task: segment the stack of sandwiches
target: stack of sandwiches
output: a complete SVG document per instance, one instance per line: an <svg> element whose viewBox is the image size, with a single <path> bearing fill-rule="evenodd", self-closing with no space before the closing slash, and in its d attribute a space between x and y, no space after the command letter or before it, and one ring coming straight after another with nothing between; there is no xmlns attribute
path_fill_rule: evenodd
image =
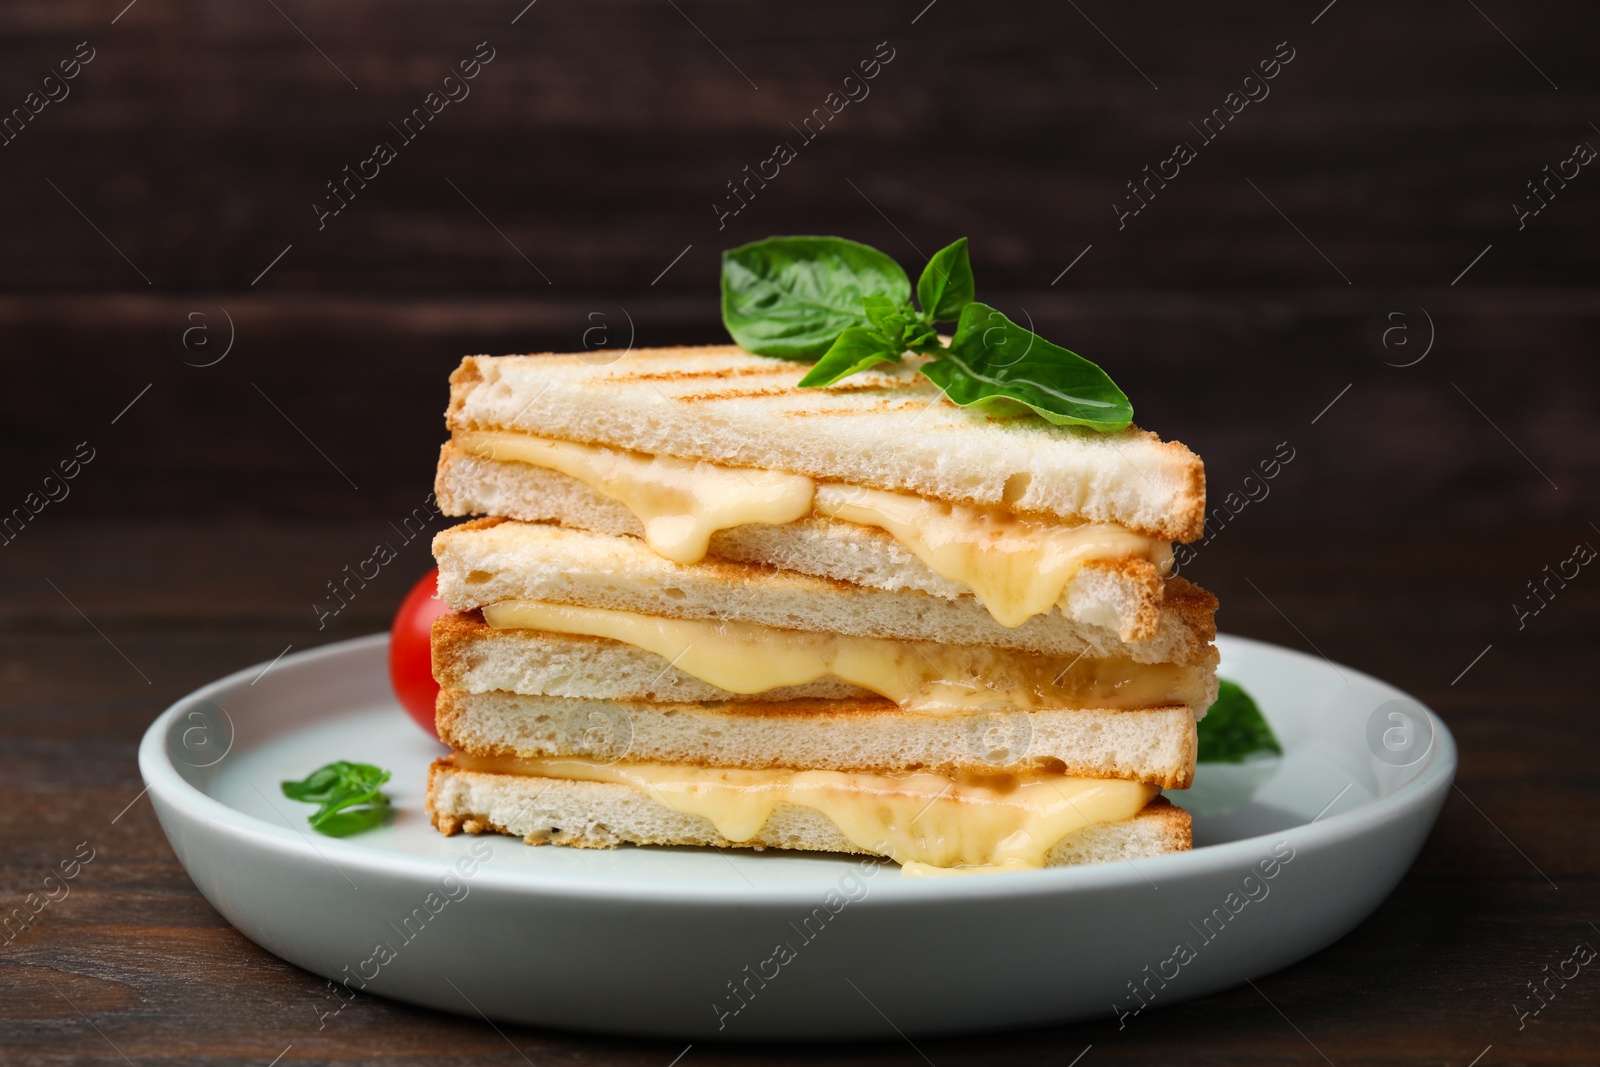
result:
<svg viewBox="0 0 1600 1067"><path fill-rule="evenodd" d="M1198 538L1204 522L1204 468L1189 449L1135 428L1109 435L955 407L910 364L863 372L831 391L795 388L808 366L721 347L636 350L605 366L573 356L468 357L454 375L435 493L445 515L482 516L436 536L440 596L453 609L432 630L439 736L453 751L431 767L427 806L440 832L509 833L532 844L751 847L885 855L915 874L1130 860L1190 847L1190 817L1161 794L1193 780L1197 720L1216 695L1215 598L1170 571L1172 542Z"/></svg>

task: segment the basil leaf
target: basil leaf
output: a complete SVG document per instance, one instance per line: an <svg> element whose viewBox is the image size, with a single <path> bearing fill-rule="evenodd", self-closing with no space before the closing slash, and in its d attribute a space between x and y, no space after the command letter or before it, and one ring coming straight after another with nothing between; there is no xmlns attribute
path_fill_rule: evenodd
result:
<svg viewBox="0 0 1600 1067"><path fill-rule="evenodd" d="M936 330L930 325L920 319L908 327L904 338L903 347L907 350L921 354L932 355L942 354L944 349Z"/></svg>
<svg viewBox="0 0 1600 1067"><path fill-rule="evenodd" d="M967 238L964 237L935 253L926 266L917 284L918 300L927 319L932 322L954 321L975 297L975 283L970 263Z"/></svg>
<svg viewBox="0 0 1600 1067"><path fill-rule="evenodd" d="M884 297L901 306L910 300L910 283L903 269L888 256L868 246L837 237L773 237L724 252L722 270L722 310L724 325L736 343L754 354L805 361L824 354L846 328L863 324L863 298L869 295Z"/></svg>
<svg viewBox="0 0 1600 1067"><path fill-rule="evenodd" d="M1198 724L1198 762L1237 763L1255 754L1282 754L1282 749L1254 700L1236 683L1224 679L1219 681L1219 697Z"/></svg>
<svg viewBox="0 0 1600 1067"><path fill-rule="evenodd" d="M802 388L827 386L867 368L883 362L900 362L903 347L876 329L864 327L850 327L844 331L828 351L797 385Z"/></svg>
<svg viewBox="0 0 1600 1067"><path fill-rule="evenodd" d="M908 319L909 305L895 303L891 298L869 293L862 298L863 311L868 321L887 336L892 336L899 331L903 331Z"/></svg>
<svg viewBox="0 0 1600 1067"><path fill-rule="evenodd" d="M286 797L311 802L322 802L333 796L349 792L374 787L388 780L390 773L372 765L339 761L320 768L301 782L282 782L281 787Z"/></svg>
<svg viewBox="0 0 1600 1067"><path fill-rule="evenodd" d="M284 795L291 799L319 803L331 796L338 787L342 775L341 768L352 766L348 764L339 763L326 765L314 772L301 782L282 782L281 787Z"/></svg>
<svg viewBox="0 0 1600 1067"><path fill-rule="evenodd" d="M863 298L863 308L868 320L887 338L897 354L908 350L922 352L934 351L940 348L938 336L932 325L923 319L908 302L897 306L890 300L880 296L869 295Z"/></svg>
<svg viewBox="0 0 1600 1067"><path fill-rule="evenodd" d="M324 835L336 837L344 837L376 828L384 822L391 810L386 803L380 806L362 808L331 815L313 822L314 828Z"/></svg>
<svg viewBox="0 0 1600 1067"><path fill-rule="evenodd" d="M1133 410L1126 396L1097 365L1018 326L994 308L976 302L966 237L938 251L923 271L916 288L921 312L910 303L910 282L900 266L878 250L840 237L774 237L724 252L721 286L724 324L735 341L753 354L796 360L821 360L799 383L806 388L827 385L881 362L898 362L906 351L933 357L918 369L959 406L978 406L1004 414L1034 413L1056 425L1083 426L1102 432L1117 432L1132 424ZM943 346L933 323L958 320L955 336L948 347Z"/></svg>
<svg viewBox="0 0 1600 1067"><path fill-rule="evenodd" d="M333 836L344 836L374 827L383 821L389 810L389 799L379 790L390 778L390 772L372 765L339 761L320 768L300 782L281 782L282 793L290 799L319 804L319 809L307 819L315 830Z"/></svg>
<svg viewBox="0 0 1600 1067"><path fill-rule="evenodd" d="M974 301L965 306L951 344L920 370L942 388L948 398L960 406L977 406L1011 412L1020 404L1055 425L1084 425L1102 432L1116 432L1132 423L1133 411L1128 398L1097 365L1022 328L993 307Z"/></svg>

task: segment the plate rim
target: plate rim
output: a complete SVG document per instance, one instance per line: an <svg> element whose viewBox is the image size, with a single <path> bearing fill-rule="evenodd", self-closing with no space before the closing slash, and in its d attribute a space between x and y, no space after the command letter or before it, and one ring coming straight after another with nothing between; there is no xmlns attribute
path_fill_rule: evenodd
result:
<svg viewBox="0 0 1600 1067"><path fill-rule="evenodd" d="M1333 815L1273 832L1140 860L1137 864L1119 862L1029 871L1025 877L894 879L876 885L866 902L890 903L1028 897L1132 888L1151 881L1147 874L1198 875L1232 872L1257 862L1273 843L1284 840L1297 849L1326 847L1367 834L1427 807L1452 784L1458 765L1458 749L1451 731L1431 707L1388 682L1360 670L1273 643L1221 633L1219 641L1301 661L1300 666L1331 666L1417 704L1429 714L1435 742L1422 771L1392 791ZM304 858L309 844L303 831L250 815L213 797L188 782L167 756L164 743L173 722L200 703L228 692L261 673L270 661L262 661L214 680L173 701L146 729L138 750L139 771L152 798L240 843ZM474 876L474 886L538 897L599 899L668 905L745 904L788 906L815 903L816 884L713 882L692 884L598 880L566 872L505 871L484 864ZM450 864L449 859L386 851L335 838L318 839L309 850L361 874L432 881ZM280 666L362 654L389 643L389 633L381 632L313 647L273 661Z"/></svg>

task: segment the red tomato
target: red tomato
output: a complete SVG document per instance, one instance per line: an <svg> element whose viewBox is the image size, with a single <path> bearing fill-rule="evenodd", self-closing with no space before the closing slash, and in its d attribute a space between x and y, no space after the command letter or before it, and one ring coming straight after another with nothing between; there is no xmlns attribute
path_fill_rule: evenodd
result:
<svg viewBox="0 0 1600 1067"><path fill-rule="evenodd" d="M431 624L435 618L450 613L448 606L436 598L438 571L433 568L410 590L397 612L391 631L389 662L391 682L396 698L409 715L430 735L438 738L435 723L435 704L439 686L432 676L430 646Z"/></svg>

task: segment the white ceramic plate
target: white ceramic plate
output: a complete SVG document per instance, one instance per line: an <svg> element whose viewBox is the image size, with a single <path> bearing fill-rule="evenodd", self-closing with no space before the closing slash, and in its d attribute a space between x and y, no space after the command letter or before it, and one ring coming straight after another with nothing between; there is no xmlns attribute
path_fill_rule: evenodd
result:
<svg viewBox="0 0 1600 1067"><path fill-rule="evenodd" d="M1190 805L1196 814L1194 852L1112 865L919 880L851 857L660 848L594 851L528 846L506 837L439 836L423 813L426 765L443 750L410 722L389 695L384 635L319 648L224 678L175 703L147 730L139 762L159 819L180 861L211 904L249 938L285 960L360 991L454 1012L537 1025L697 1039L888 1037L1031 1025L1116 1013L1131 1027L1143 1010L1202 995L1275 971L1332 943L1372 912L1405 873L1433 824L1457 765L1453 739L1436 718L1396 689L1351 669L1256 641L1219 637L1224 672L1255 694L1287 751L1284 759L1253 767L1202 766ZM340 758L391 768L394 823L345 841L318 836L305 825L310 806L284 799L278 785Z"/></svg>

